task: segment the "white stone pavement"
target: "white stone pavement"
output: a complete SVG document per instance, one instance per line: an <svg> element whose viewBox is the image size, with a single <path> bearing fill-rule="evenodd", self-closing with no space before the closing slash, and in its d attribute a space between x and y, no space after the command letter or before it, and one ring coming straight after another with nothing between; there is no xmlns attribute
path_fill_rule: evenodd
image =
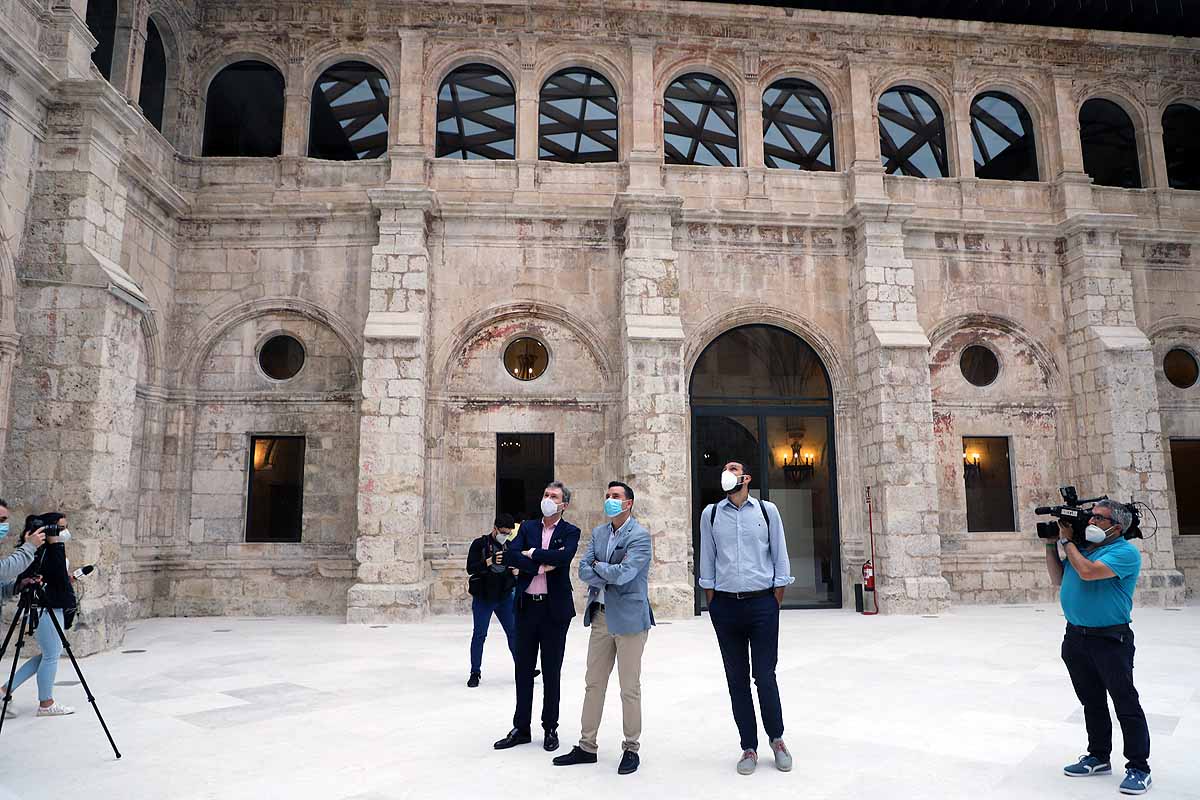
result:
<svg viewBox="0 0 1200 800"><path fill-rule="evenodd" d="M795 771L777 774L764 744L758 773L746 778L733 772L738 746L714 638L706 617L662 625L652 632L645 656L643 766L635 776L618 776L620 709L614 674L601 733L600 764L556 769L538 742L499 754L490 745L508 730L513 698L510 663L497 626L487 644L482 687L466 689L469 618L439 618L425 624L370 628L322 618L207 618L146 620L132 625L121 650L85 659L81 664L125 757L116 762L78 686L63 686L59 698L80 708L73 718L36 719L32 683L17 692L18 719L7 722L0 737L0 800L68 796L92 799L311 798L330 800L473 797L516 798L535 788L537 797L708 798L1116 798L1119 776L1068 780L1059 769L1083 751L1083 721L1058 654L1063 622L1055 606L958 608L939 617L860 617L850 612L795 611L783 613L779 677ZM1200 798L1200 606L1176 610L1137 610L1137 679L1152 731L1153 798ZM577 618L567 646L561 729L564 753L577 738L586 638ZM58 681L76 680L65 659Z"/></svg>

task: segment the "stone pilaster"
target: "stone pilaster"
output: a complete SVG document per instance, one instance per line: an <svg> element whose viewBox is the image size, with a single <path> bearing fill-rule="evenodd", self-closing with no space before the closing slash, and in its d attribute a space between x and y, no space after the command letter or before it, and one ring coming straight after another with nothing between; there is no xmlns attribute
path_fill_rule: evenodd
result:
<svg viewBox="0 0 1200 800"><path fill-rule="evenodd" d="M627 187L630 192L661 192L663 166L661 108L662 98L658 96L655 81L655 43L652 39L634 38L630 41L631 55L631 97L627 106L632 122L630 128L630 150L626 159L628 172Z"/></svg>
<svg viewBox="0 0 1200 800"><path fill-rule="evenodd" d="M28 231L17 266L21 282L18 327L22 334L13 399L13 424L4 468L11 501L19 508L36 511L60 510L67 514L74 537L67 554L75 564L96 563L99 568L80 588L80 614L71 638L76 652L83 655L120 644L129 610L121 578L120 531L130 484L136 384L140 359L141 319L147 308L140 287L118 266L124 233L125 193L117 174L125 137L133 130L132 110L106 81L60 83L58 101L50 106L47 136L34 189Z"/></svg>
<svg viewBox="0 0 1200 800"><path fill-rule="evenodd" d="M935 613L949 607L949 585L942 575L930 376L927 338L918 321L914 269L905 255L902 226L907 208L895 205L859 203L852 211L856 250L851 276L851 303L856 380L860 413L859 460L863 484L872 490L876 554L877 596L883 613Z"/></svg>
<svg viewBox="0 0 1200 800"><path fill-rule="evenodd" d="M0 330L0 464L5 463L5 459L10 421L9 411L11 406L11 382L14 364L19 350L20 337L14 330ZM0 496L6 496L4 484L0 482ZM4 475L0 473L0 480ZM11 324L11 320L6 321Z"/></svg>
<svg viewBox="0 0 1200 800"><path fill-rule="evenodd" d="M618 195L613 214L623 228L622 289L624 373L620 438L625 479L636 491L636 516L650 530L654 544L654 559L650 575L650 598L656 614L661 617L691 616L694 608L694 587L688 567L691 527L680 522L690 519L688 472L679 461L688 451L687 385L683 361L683 341L677 256L672 245L674 220L682 201L677 197Z"/></svg>
<svg viewBox="0 0 1200 800"><path fill-rule="evenodd" d="M86 25L87 0L53 0L49 4L47 19L41 49L47 60L47 64L59 79L90 79L92 74L91 54L98 42Z"/></svg>
<svg viewBox="0 0 1200 800"><path fill-rule="evenodd" d="M1132 277L1122 266L1120 239L1117 231L1084 225L1082 219L1068 229L1062 287L1069 373L1076 420L1074 464L1075 481L1081 497L1105 494L1119 501L1141 500L1151 507L1158 521L1158 534L1141 544L1143 559L1137 602L1150 605L1180 605L1184 598L1184 580L1176 566L1173 547L1173 532L1156 383L1156 365L1150 341L1136 324ZM1147 534L1153 530L1152 517L1142 514Z"/></svg>
<svg viewBox="0 0 1200 800"><path fill-rule="evenodd" d="M428 224L436 210L436 198L425 189L386 188L369 192L372 202L379 211L379 242L373 252L369 311L364 332L358 497L357 582L348 592L347 622L360 623L421 620L429 611L429 583L424 556L427 490L425 420L428 349Z"/></svg>
<svg viewBox="0 0 1200 800"><path fill-rule="evenodd" d="M118 15L115 32L110 82L117 90L125 95L134 106L139 100L150 4L144 0L137 0L130 4L122 4L122 13Z"/></svg>

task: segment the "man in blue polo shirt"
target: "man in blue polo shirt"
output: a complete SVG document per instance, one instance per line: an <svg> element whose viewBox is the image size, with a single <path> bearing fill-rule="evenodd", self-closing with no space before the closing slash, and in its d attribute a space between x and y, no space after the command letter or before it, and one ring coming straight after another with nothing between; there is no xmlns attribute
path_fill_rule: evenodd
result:
<svg viewBox="0 0 1200 800"><path fill-rule="evenodd" d="M1076 693L1083 707L1088 738L1088 752L1063 770L1070 777L1111 774L1112 725L1106 696L1111 696L1123 734L1126 775L1118 790L1124 794L1143 794L1151 787L1148 725L1133 682L1134 636L1130 626L1134 592L1141 566L1140 552L1122 535L1133 521L1125 506L1111 501L1100 501L1094 506L1084 541L1075 543L1072 527L1061 522L1059 543L1047 543L1047 567L1054 584L1061 585L1060 600L1067 622L1061 653Z"/></svg>

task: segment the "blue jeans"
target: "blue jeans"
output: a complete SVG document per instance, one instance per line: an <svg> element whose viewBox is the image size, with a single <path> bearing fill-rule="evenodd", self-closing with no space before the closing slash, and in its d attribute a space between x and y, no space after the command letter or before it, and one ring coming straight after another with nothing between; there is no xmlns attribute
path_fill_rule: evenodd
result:
<svg viewBox="0 0 1200 800"><path fill-rule="evenodd" d="M515 660L514 592L510 592L497 602L491 602L477 598L472 598L473 626L473 635L470 648L471 673L480 672L483 649L493 612L499 621L506 635L509 649Z"/></svg>
<svg viewBox="0 0 1200 800"><path fill-rule="evenodd" d="M53 690L59 659L62 652L62 643L52 622L44 618L45 610L43 610L34 636L42 652L26 661L15 674L10 691L14 691L36 673L39 697L42 702L50 701L53 697ZM51 609L61 627L64 619L62 609Z"/></svg>
<svg viewBox="0 0 1200 800"><path fill-rule="evenodd" d="M726 597L715 597L709 605L709 616L716 633L725 671L732 709L743 750L758 750L757 727L750 683L752 675L756 686L764 727L771 740L783 737L784 727L780 698L775 672L778 652L779 606L772 593L755 598L739 600Z"/></svg>

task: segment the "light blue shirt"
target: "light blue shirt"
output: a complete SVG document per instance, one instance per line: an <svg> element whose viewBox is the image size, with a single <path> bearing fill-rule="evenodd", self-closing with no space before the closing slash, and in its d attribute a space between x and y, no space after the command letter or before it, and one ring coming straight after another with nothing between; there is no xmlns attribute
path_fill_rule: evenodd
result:
<svg viewBox="0 0 1200 800"><path fill-rule="evenodd" d="M705 508L701 516L700 539L701 548L699 584L701 588L727 592L748 592L787 586L796 580L791 575L783 524L777 508L773 503L749 497L740 509L727 498L718 503L714 524L710 524L711 506ZM762 509L766 510L769 526L763 516Z"/></svg>
<svg viewBox="0 0 1200 800"><path fill-rule="evenodd" d="M620 528L613 530L609 538L604 556L605 562L609 562L620 538L626 530L630 527L634 520L633 516L631 515ZM600 587L597 602L601 604L605 604L605 589Z"/></svg>

